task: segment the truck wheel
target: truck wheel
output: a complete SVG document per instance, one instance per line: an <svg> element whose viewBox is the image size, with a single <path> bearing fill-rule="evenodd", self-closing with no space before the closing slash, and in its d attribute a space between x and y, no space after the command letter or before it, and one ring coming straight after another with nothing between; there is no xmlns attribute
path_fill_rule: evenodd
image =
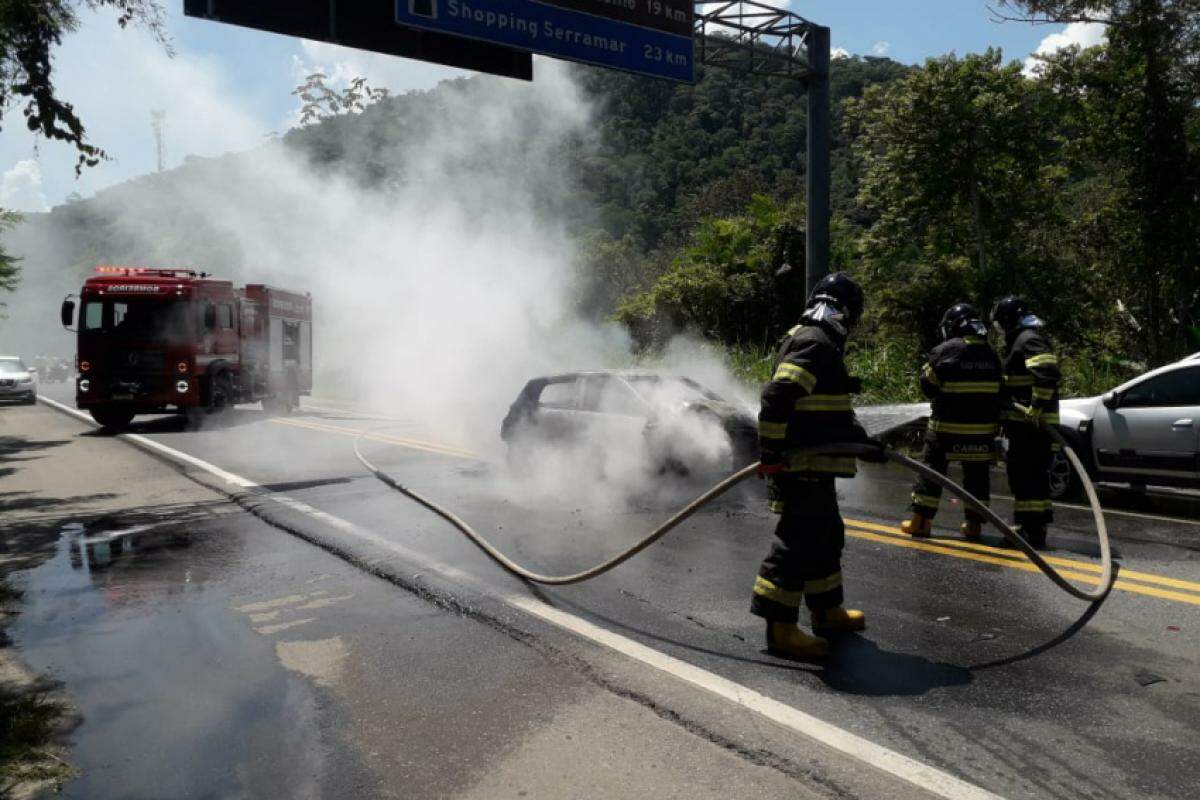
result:
<svg viewBox="0 0 1200 800"><path fill-rule="evenodd" d="M90 410L92 418L104 428L119 430L127 428L135 415L135 411L117 406L101 406Z"/></svg>
<svg viewBox="0 0 1200 800"><path fill-rule="evenodd" d="M233 385L228 373L222 373L214 377L210 397L210 407L213 413L221 412L234 406Z"/></svg>

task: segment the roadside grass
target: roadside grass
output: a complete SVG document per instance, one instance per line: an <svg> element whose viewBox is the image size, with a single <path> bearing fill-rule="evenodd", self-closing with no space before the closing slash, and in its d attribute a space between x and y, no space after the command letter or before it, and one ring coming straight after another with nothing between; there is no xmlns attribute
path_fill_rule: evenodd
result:
<svg viewBox="0 0 1200 800"><path fill-rule="evenodd" d="M33 687L0 684L0 798L8 797L18 788L42 789L52 787L56 790L77 774L77 770L52 752L51 748L67 714L67 707L44 690ZM15 612L6 607L19 601L24 593L14 587L6 575L0 575L0 619ZM3 650L0 646L0 663L4 660Z"/></svg>
<svg viewBox="0 0 1200 800"><path fill-rule="evenodd" d="M76 774L76 769L56 756L48 749L52 742L66 713L65 705L48 697L44 691L35 690L12 693L0 689L0 797L4 797L18 785L48 783L60 786Z"/></svg>

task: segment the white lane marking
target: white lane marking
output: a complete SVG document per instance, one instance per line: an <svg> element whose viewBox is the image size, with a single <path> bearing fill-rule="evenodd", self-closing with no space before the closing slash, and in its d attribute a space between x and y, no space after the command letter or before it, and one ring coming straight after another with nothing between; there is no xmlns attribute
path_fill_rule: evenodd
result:
<svg viewBox="0 0 1200 800"><path fill-rule="evenodd" d="M879 769L902 778L941 797L963 799L973 798L994 800L997 795L932 767L886 748L744 686L598 626L532 598L512 595L505 597L506 602L528 613L721 697Z"/></svg>
<svg viewBox="0 0 1200 800"><path fill-rule="evenodd" d="M508 593L498 595L482 586L474 576L411 550L374 532L282 494L271 493L262 496L318 520L354 537L390 551L453 582L469 584L474 591L482 591L513 607L692 685L699 687L844 754L948 800L1001 800L1000 796L919 761L910 758L764 695L747 687L678 659L529 597ZM241 488L259 488L258 484L202 460L135 434L117 434L120 438L178 461L198 468ZM56 408L94 425L89 416L50 400Z"/></svg>

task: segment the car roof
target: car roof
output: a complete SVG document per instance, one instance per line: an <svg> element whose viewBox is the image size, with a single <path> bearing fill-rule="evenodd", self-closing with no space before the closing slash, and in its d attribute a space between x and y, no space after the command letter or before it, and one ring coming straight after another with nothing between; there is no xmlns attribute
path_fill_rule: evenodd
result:
<svg viewBox="0 0 1200 800"><path fill-rule="evenodd" d="M612 369L608 370L588 370L555 374L533 378L534 381L564 381L580 377L599 376L619 377L626 379L636 378L655 379L680 380L695 383L693 379L680 375L670 373L652 372L641 370L625 370Z"/></svg>

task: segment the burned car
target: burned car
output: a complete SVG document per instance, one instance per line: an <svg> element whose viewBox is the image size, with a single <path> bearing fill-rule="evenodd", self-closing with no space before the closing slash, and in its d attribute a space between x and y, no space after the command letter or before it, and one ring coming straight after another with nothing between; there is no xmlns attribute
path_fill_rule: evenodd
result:
<svg viewBox="0 0 1200 800"><path fill-rule="evenodd" d="M501 437L508 444L510 464L519 469L538 456L539 448L575 449L593 457L599 472L615 461L639 459L658 471L688 472L739 468L758 460L757 421L754 414L688 378L651 373L596 371L541 377L530 380L513 403L501 427Z"/></svg>

